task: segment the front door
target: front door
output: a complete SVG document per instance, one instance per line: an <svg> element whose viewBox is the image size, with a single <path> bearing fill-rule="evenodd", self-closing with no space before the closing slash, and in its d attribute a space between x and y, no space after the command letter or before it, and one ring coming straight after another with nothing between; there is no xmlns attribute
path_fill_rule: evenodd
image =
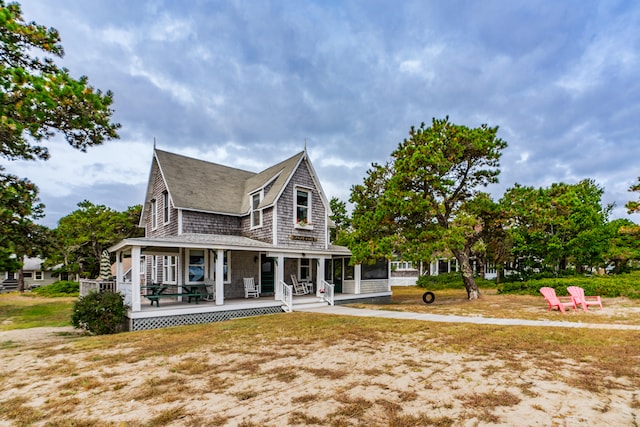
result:
<svg viewBox="0 0 640 427"><path fill-rule="evenodd" d="M340 259L333 259L333 283L335 287L334 289L334 293L342 293L343 267L343 259L339 258Z"/></svg>
<svg viewBox="0 0 640 427"><path fill-rule="evenodd" d="M275 265L274 258L268 257L265 254L261 254L261 290L263 294L274 294L275 272Z"/></svg>

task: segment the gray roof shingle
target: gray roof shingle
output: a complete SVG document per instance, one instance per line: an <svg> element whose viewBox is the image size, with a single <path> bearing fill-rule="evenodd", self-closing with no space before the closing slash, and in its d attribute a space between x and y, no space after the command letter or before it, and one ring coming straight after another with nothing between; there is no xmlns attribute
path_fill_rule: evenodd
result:
<svg viewBox="0 0 640 427"><path fill-rule="evenodd" d="M178 208L235 215L244 215L248 213L250 208L248 194L263 187L275 179L274 184L260 206L265 207L272 205L305 155L304 151L259 173L247 171L180 155L156 149L155 154L161 171L175 206Z"/></svg>

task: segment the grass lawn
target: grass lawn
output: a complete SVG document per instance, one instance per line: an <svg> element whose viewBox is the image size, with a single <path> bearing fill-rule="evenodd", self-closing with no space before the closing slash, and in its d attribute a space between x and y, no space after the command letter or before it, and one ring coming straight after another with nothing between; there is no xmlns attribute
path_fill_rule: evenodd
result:
<svg viewBox="0 0 640 427"><path fill-rule="evenodd" d="M537 320L557 320L590 323L601 323L640 324L640 300L624 298L603 298L603 310L591 306L588 312L584 312L581 308L575 312L569 309L565 315L554 309L548 312L546 303L542 295L538 296L506 294L498 295L495 289L489 288L481 289L481 298L476 301L468 301L466 292L462 286L458 289L449 289L433 290L436 297L432 304L424 304L421 298L426 289L412 287L393 287L392 304L380 305L357 304L352 306L377 309L429 313L434 314L507 318Z"/></svg>
<svg viewBox="0 0 640 427"><path fill-rule="evenodd" d="M50 336L40 340L0 341L0 421L10 425L145 426L271 426L296 425L359 426L558 425L637 425L640 420L640 331L458 324L303 313L286 313L221 322L95 337L78 335ZM463 289L438 291L433 305L422 304L420 288L395 288L393 304L376 308L505 317L531 316L544 319L616 322L614 312L635 312L640 306L635 300L605 299L605 309L564 315L548 311L542 297L499 295L485 289L482 300L468 303ZM44 304L52 301L1 295L0 308ZM636 313L621 320L632 322ZM17 323L25 314L13 315Z"/></svg>
<svg viewBox="0 0 640 427"><path fill-rule="evenodd" d="M23 329L37 327L47 327L70 326L70 324L73 302L78 299L74 297L54 298L45 298L35 296L29 293L21 294L17 292L0 294L0 330Z"/></svg>

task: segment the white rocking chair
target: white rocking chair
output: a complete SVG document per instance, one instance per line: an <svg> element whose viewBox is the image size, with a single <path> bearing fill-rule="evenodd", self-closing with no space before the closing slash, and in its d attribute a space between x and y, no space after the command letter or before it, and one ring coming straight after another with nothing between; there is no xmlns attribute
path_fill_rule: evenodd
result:
<svg viewBox="0 0 640 427"><path fill-rule="evenodd" d="M203 298L204 300L209 301L214 301L215 299L215 284L214 280L210 278L207 278L203 280L205 284L206 294Z"/></svg>
<svg viewBox="0 0 640 427"><path fill-rule="evenodd" d="M260 290L258 286L256 285L253 277L249 277L251 278L243 278L245 295L245 298L249 298L250 296L255 298L259 298Z"/></svg>
<svg viewBox="0 0 640 427"><path fill-rule="evenodd" d="M293 274L291 274L291 278L293 285L293 294L296 295L306 295L310 293L309 289L306 282L298 282L297 277Z"/></svg>

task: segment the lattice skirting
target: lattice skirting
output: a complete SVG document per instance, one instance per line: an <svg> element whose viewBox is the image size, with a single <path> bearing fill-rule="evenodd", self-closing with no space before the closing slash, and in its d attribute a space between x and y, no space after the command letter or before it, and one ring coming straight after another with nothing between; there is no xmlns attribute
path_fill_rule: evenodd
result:
<svg viewBox="0 0 640 427"><path fill-rule="evenodd" d="M236 318L256 316L268 314L282 313L283 309L278 306L274 307L264 307L239 310L221 311L202 313L179 315L134 319L128 319L129 330L136 331L153 329L183 325L210 323L228 320Z"/></svg>

